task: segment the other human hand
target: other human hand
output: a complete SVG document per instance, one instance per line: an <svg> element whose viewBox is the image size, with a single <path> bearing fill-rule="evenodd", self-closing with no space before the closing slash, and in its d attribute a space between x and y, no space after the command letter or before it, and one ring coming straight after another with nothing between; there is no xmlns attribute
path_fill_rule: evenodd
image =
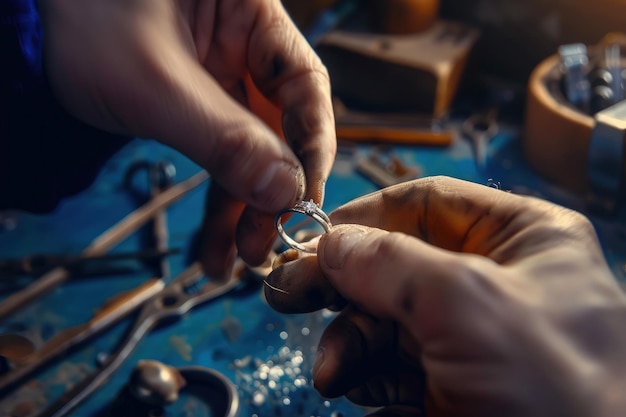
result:
<svg viewBox="0 0 626 417"><path fill-rule="evenodd" d="M325 396L347 395L352 401L372 406L385 406L374 415L431 416L623 416L626 381L626 299L607 267L591 223L580 214L535 198L518 196L487 187L439 176L401 184L352 201L330 214L334 227L318 241L317 255L304 255L293 261L294 254L287 252L269 277L265 295L272 306L281 312L296 313L349 303L330 324L320 340L313 376L316 388Z"/></svg>
<svg viewBox="0 0 626 417"><path fill-rule="evenodd" d="M264 261L274 239L273 214L306 198L322 203L325 182L331 168L336 148L329 82L325 68L290 20L279 0L238 0L234 1L182 0L81 1L49 0L41 3L44 28L44 57L47 76L58 99L71 114L89 124L110 132L156 139L179 150L210 172L213 180L208 198L204 226L203 263L208 274L221 275L227 272L236 253L235 239L241 256L252 265Z"/></svg>

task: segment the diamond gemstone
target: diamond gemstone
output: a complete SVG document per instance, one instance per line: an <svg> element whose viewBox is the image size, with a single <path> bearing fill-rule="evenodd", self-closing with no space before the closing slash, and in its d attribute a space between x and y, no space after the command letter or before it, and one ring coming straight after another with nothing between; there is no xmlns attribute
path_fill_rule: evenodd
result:
<svg viewBox="0 0 626 417"><path fill-rule="evenodd" d="M316 212L317 208L318 208L315 202L311 199L310 201L302 201L301 205L306 214L310 215Z"/></svg>

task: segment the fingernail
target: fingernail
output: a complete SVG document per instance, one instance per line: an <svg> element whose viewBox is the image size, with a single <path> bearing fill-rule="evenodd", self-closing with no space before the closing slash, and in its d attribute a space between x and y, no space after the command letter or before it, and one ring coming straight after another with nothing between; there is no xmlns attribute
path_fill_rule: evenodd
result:
<svg viewBox="0 0 626 417"><path fill-rule="evenodd" d="M321 182L320 191L319 200L320 208L323 203L325 199L326 183L325 179L324 181Z"/></svg>
<svg viewBox="0 0 626 417"><path fill-rule="evenodd" d="M324 262L330 269L337 270L342 268L346 257L353 249L355 245L362 241L366 234L366 230L356 227L349 227L336 231L332 231L325 240L324 253Z"/></svg>
<svg viewBox="0 0 626 417"><path fill-rule="evenodd" d="M317 351L316 357L314 363L312 371L312 374L314 378L320 372L324 365L325 357L324 359L325 353L325 348L320 346Z"/></svg>
<svg viewBox="0 0 626 417"><path fill-rule="evenodd" d="M284 252L277 255L272 262L272 271L280 266L298 259L299 259L303 253L295 249L289 249Z"/></svg>
<svg viewBox="0 0 626 417"><path fill-rule="evenodd" d="M305 178L304 173L301 167L285 161L276 161L271 163L264 172L259 173L260 177L253 191L252 197L259 203L259 209L269 212L276 212L287 207L291 207L297 202L303 200L305 193Z"/></svg>

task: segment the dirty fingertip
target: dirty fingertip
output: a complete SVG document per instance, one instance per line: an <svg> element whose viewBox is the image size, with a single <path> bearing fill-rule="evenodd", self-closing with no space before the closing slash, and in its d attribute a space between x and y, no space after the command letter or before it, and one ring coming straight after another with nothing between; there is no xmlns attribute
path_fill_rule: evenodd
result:
<svg viewBox="0 0 626 417"><path fill-rule="evenodd" d="M302 252L295 249L289 249L277 255L274 259L272 263L272 270L273 270L284 264L300 259Z"/></svg>

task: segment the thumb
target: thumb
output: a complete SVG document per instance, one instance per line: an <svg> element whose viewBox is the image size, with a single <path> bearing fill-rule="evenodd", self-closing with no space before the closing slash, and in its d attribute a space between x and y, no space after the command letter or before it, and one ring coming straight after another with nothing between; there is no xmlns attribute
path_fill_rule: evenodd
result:
<svg viewBox="0 0 626 417"><path fill-rule="evenodd" d="M332 284L341 295L364 310L379 317L398 320L420 340L434 331L441 330L449 306L459 306L467 295L467 277L472 277L470 255L452 253L430 245L409 235L356 225L336 225L320 239L317 251L320 268Z"/></svg>
<svg viewBox="0 0 626 417"><path fill-rule="evenodd" d="M291 150L266 124L233 98L237 97L242 102L246 102L246 93L243 85L235 91L227 92L195 61L183 59L179 70L173 71L174 77L168 79L168 100L153 100L151 131L153 137L177 149L207 170L215 181L237 198L264 212L276 212L303 199L305 194L305 176L301 163Z"/></svg>

